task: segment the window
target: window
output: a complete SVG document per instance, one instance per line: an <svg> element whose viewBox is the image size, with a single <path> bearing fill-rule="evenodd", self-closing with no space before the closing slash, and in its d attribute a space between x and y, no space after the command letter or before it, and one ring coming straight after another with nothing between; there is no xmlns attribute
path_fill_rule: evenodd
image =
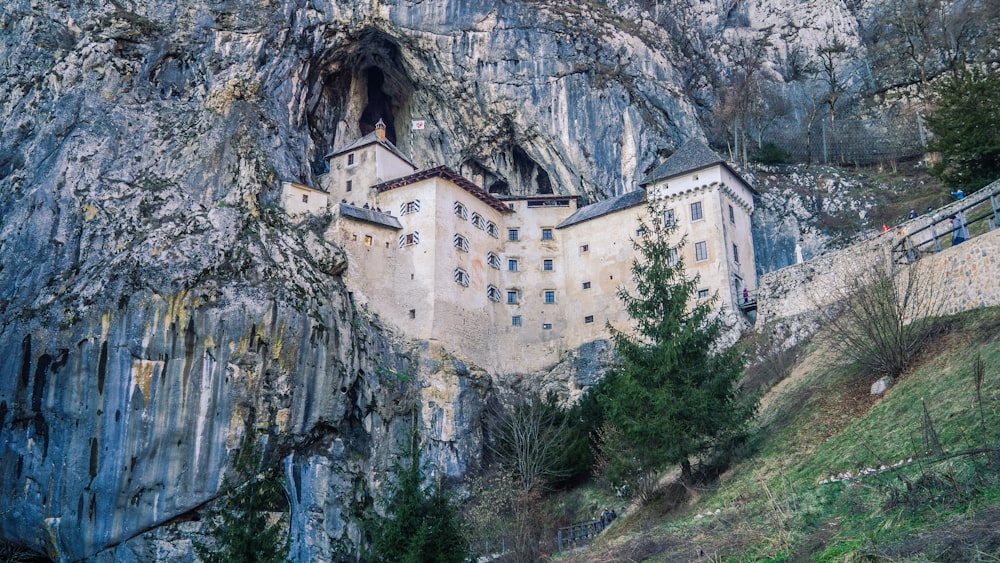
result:
<svg viewBox="0 0 1000 563"><path fill-rule="evenodd" d="M590 281L586 281L582 283L582 288L585 289L590 289L591 287L591 283Z"/></svg>
<svg viewBox="0 0 1000 563"><path fill-rule="evenodd" d="M546 271L552 271L553 269L553 260L549 259L545 259L544 261L543 259L543 270Z"/></svg>
<svg viewBox="0 0 1000 563"><path fill-rule="evenodd" d="M580 252L583 253L589 252L589 244L585 244L580 246Z"/></svg>
<svg viewBox="0 0 1000 563"><path fill-rule="evenodd" d="M456 248L460 250L465 252L469 252L469 244L468 239L463 236L459 234L455 234L453 238L453 243Z"/></svg>
<svg viewBox="0 0 1000 563"><path fill-rule="evenodd" d="M516 259L508 259L508 271L511 272L517 272L518 270L518 260Z"/></svg>
<svg viewBox="0 0 1000 563"><path fill-rule="evenodd" d="M552 230L551 228L543 228L542 231L542 240L551 240L553 239Z"/></svg>
<svg viewBox="0 0 1000 563"><path fill-rule="evenodd" d="M703 219L702 205L700 201L690 204L691 216L691 221L697 221Z"/></svg>
<svg viewBox="0 0 1000 563"><path fill-rule="evenodd" d="M635 237L637 238L641 238L645 237L646 233L646 229L641 227L635 231Z"/></svg>
<svg viewBox="0 0 1000 563"><path fill-rule="evenodd" d="M519 236L518 229L508 229L508 240L511 241L517 241L519 240Z"/></svg>
<svg viewBox="0 0 1000 563"><path fill-rule="evenodd" d="M485 221L481 215L476 212L473 212L471 218L472 224L479 229L484 230L485 228Z"/></svg>
<svg viewBox="0 0 1000 563"><path fill-rule="evenodd" d="M409 318L411 319L415 319L416 312L415 309L410 309L409 312Z"/></svg>
<svg viewBox="0 0 1000 563"><path fill-rule="evenodd" d="M346 190L347 192L351 192L353 187L353 181L351 180L347 180L346 183Z"/></svg>
<svg viewBox="0 0 1000 563"><path fill-rule="evenodd" d="M740 263L737 244L736 246L735 242L732 246L734 262L738 264Z"/></svg>
<svg viewBox="0 0 1000 563"><path fill-rule="evenodd" d="M544 330L551 330L552 328L552 324L550 323L543 323L542 328Z"/></svg>
<svg viewBox="0 0 1000 563"><path fill-rule="evenodd" d="M663 222L665 228L673 227L675 224L675 216L674 211L672 208L664 211L663 218Z"/></svg>
<svg viewBox="0 0 1000 563"><path fill-rule="evenodd" d="M347 166L351 166L355 165L356 161L355 160L355 154L353 153L349 153L346 158L346 160Z"/></svg>
<svg viewBox="0 0 1000 563"><path fill-rule="evenodd" d="M588 324L594 322L594 318L591 314L590 316L585 316L584 321L584 322Z"/></svg>
<svg viewBox="0 0 1000 563"><path fill-rule="evenodd" d="M365 246L372 246L373 242L373 236L371 235L365 235L364 242Z"/></svg>
<svg viewBox="0 0 1000 563"><path fill-rule="evenodd" d="M460 202L456 201L454 205L454 211L455 215L464 220L468 220L468 212L466 206Z"/></svg>
<svg viewBox="0 0 1000 563"><path fill-rule="evenodd" d="M486 231L491 237L499 239L499 230L496 224L491 221L487 221L486 226Z"/></svg>
<svg viewBox="0 0 1000 563"><path fill-rule="evenodd" d="M515 290L507 290L507 298L506 302L509 304L518 304L518 292Z"/></svg>
<svg viewBox="0 0 1000 563"><path fill-rule="evenodd" d="M358 240L357 235L355 232L353 235L352 233L352 238L351 240L356 242ZM402 240L402 237L401 238ZM402 247L402 244L401 245Z"/></svg>
<svg viewBox="0 0 1000 563"><path fill-rule="evenodd" d="M707 242L705 241L695 242L695 258L698 262L707 260L708 258Z"/></svg>
<svg viewBox="0 0 1000 563"><path fill-rule="evenodd" d="M308 203L308 196L307 194L303 194L302 197L302 202L304 203Z"/></svg>
<svg viewBox="0 0 1000 563"><path fill-rule="evenodd" d="M405 202L400 205L400 215L404 215L419 212L420 210L420 200L412 200L414 201Z"/></svg>
<svg viewBox="0 0 1000 563"><path fill-rule="evenodd" d="M518 327L522 326L521 317L522 316L516 315L511 317L511 325L515 327Z"/></svg>
<svg viewBox="0 0 1000 563"><path fill-rule="evenodd" d="M487 252L487 261L488 265L494 269L499 270L501 266L500 259L496 254L492 252Z"/></svg>
<svg viewBox="0 0 1000 563"><path fill-rule="evenodd" d="M492 285L488 285L487 290L487 296L490 301L496 302L500 302L501 298L501 293L499 289Z"/></svg>
<svg viewBox="0 0 1000 563"><path fill-rule="evenodd" d="M415 245L419 243L419 232L414 232L409 234L400 235L399 240L399 247L401 248L407 246Z"/></svg>
<svg viewBox="0 0 1000 563"><path fill-rule="evenodd" d="M731 223L735 224L735 219L734 210L733 206L730 204L728 206L729 218Z"/></svg>
<svg viewBox="0 0 1000 563"><path fill-rule="evenodd" d="M672 267L676 266L679 263L680 257L678 248L670 248L668 251L668 265Z"/></svg>
<svg viewBox="0 0 1000 563"><path fill-rule="evenodd" d="M454 276L455 282L464 287L468 287L470 282L469 274L465 271L457 267L454 272Z"/></svg>
<svg viewBox="0 0 1000 563"><path fill-rule="evenodd" d="M555 303L555 290L544 290L544 302L547 304L551 304Z"/></svg>
<svg viewBox="0 0 1000 563"><path fill-rule="evenodd" d="M699 289L696 294L698 299L705 299L709 297L709 290L707 289Z"/></svg>

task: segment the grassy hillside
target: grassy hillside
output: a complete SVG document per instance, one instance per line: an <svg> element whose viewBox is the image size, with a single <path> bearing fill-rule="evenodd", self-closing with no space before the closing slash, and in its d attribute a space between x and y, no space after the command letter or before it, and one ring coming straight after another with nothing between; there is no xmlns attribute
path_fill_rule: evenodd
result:
<svg viewBox="0 0 1000 563"><path fill-rule="evenodd" d="M765 396L758 431L744 454L714 481L698 490L669 485L659 497L615 522L591 547L555 557L560 561L1000 561L1000 395L1000 307L967 312L938 322L939 336L923 352L917 364L880 397L870 396L871 375L840 366L825 354L822 337L817 337L789 374ZM978 393L975 375L977 359L984 370ZM598 491L575 491L574 495L592 499ZM587 506L587 502L563 499L566 503Z"/></svg>

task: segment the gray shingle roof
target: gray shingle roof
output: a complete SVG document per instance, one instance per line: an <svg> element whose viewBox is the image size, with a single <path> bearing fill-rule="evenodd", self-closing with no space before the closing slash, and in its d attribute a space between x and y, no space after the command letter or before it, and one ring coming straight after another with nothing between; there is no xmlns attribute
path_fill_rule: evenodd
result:
<svg viewBox="0 0 1000 563"><path fill-rule="evenodd" d="M328 153L324 158L328 159L334 156L359 149L365 146L376 143L382 146L404 161L415 169L417 168L408 157L401 152L394 144L387 139L380 142L376 136L375 132L371 132L346 146Z"/></svg>
<svg viewBox="0 0 1000 563"><path fill-rule="evenodd" d="M677 150L664 162L650 173L639 185L645 186L655 181L680 175L720 163L725 163L724 159L699 140L690 140Z"/></svg>
<svg viewBox="0 0 1000 563"><path fill-rule="evenodd" d="M402 226L398 219L386 213L370 209L361 208L347 204L340 203L339 206L339 213L343 216L383 226L398 230L402 229Z"/></svg>
<svg viewBox="0 0 1000 563"><path fill-rule="evenodd" d="M618 211L644 204L646 200L646 193L642 188L580 208L561 223L555 228L563 228Z"/></svg>

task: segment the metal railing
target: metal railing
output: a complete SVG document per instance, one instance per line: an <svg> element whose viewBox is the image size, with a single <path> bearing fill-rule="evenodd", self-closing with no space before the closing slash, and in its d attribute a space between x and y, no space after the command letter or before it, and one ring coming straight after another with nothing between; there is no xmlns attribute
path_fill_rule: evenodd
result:
<svg viewBox="0 0 1000 563"><path fill-rule="evenodd" d="M896 227L897 240L891 247L893 259L898 264L909 264L919 260L922 255L940 252L945 249L965 241L969 238L969 226L985 221L989 232L1000 227L1000 179L971 195L933 212L927 224L910 232L906 227L908 222ZM928 215L919 219L913 219L914 223L926 222ZM986 202L990 202L989 209L979 208Z"/></svg>

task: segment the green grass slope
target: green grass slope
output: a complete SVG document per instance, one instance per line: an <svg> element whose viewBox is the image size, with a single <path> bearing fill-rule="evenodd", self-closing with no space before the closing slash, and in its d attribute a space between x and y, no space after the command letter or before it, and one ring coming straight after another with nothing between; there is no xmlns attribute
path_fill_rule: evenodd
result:
<svg viewBox="0 0 1000 563"><path fill-rule="evenodd" d="M760 428L745 454L714 482L702 488L667 487L659 498L617 521L589 548L556 556L561 561L1000 561L1000 307L972 311L938 322L939 337L921 353L920 361L882 396L873 398L868 391L874 377L842 366L824 354L821 335L784 380L768 393L760 417ZM976 386L976 362L982 366L982 386Z"/></svg>

